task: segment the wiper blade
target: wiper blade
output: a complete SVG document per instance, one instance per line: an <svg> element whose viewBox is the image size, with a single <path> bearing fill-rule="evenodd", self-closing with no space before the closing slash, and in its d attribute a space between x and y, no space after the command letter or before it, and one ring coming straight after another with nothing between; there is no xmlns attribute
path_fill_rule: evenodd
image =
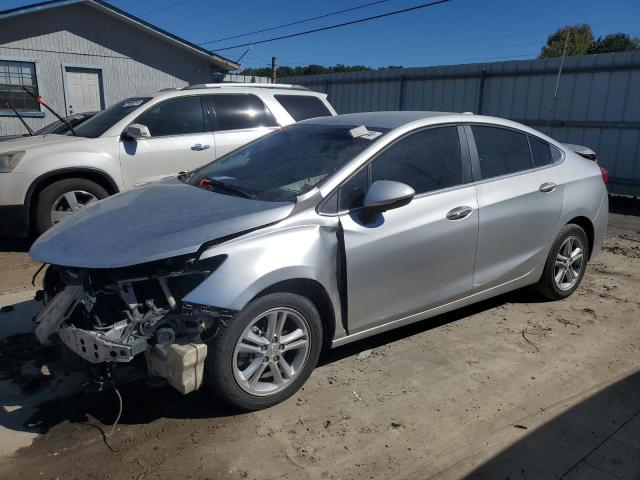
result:
<svg viewBox="0 0 640 480"><path fill-rule="evenodd" d="M234 185L215 179L204 177L198 183L198 187L211 187L216 188L230 192L238 194L243 197L251 199L256 197L255 195L245 190L238 186Z"/></svg>

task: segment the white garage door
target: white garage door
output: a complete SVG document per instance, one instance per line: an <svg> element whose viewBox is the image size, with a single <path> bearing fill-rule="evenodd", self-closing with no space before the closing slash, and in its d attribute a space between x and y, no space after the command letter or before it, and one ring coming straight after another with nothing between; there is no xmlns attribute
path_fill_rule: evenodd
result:
<svg viewBox="0 0 640 480"><path fill-rule="evenodd" d="M100 110L103 108L103 95L100 70L95 69L71 67L65 67L67 91L68 96L67 101L67 111L69 114Z"/></svg>

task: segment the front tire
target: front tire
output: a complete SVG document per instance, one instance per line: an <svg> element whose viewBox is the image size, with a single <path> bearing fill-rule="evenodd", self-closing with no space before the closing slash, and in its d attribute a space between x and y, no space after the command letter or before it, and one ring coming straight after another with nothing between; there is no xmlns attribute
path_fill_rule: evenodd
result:
<svg viewBox="0 0 640 480"><path fill-rule="evenodd" d="M559 300L569 297L579 286L584 276L588 260L589 244L588 238L584 230L576 224L568 224L560 231L549 252L543 273L536 286L538 291L544 296L552 300Z"/></svg>
<svg viewBox="0 0 640 480"><path fill-rule="evenodd" d="M273 293L253 300L239 314L224 323L220 321L220 327L214 337L208 343L209 352L205 361L206 384L216 397L233 407L249 411L263 409L281 402L295 393L307 380L317 363L322 346L322 322L315 306L308 298L289 293Z"/></svg>
<svg viewBox="0 0 640 480"><path fill-rule="evenodd" d="M36 235L40 235L57 223L90 203L108 197L109 193L100 185L92 181L81 178L69 178L54 182L43 189L37 196L34 217L34 229Z"/></svg>

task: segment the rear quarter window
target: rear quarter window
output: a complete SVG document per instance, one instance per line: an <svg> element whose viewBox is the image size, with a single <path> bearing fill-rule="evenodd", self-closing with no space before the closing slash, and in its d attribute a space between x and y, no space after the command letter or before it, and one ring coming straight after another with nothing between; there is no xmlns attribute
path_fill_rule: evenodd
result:
<svg viewBox="0 0 640 480"><path fill-rule="evenodd" d="M301 95L274 95L274 97L292 117L296 121L300 121L311 118L326 116L331 116L331 113L321 99L315 96Z"/></svg>
<svg viewBox="0 0 640 480"><path fill-rule="evenodd" d="M529 136L529 142L531 147L531 151L533 162L533 167L539 167L549 165L553 163L551 151L551 146L547 143L534 137Z"/></svg>

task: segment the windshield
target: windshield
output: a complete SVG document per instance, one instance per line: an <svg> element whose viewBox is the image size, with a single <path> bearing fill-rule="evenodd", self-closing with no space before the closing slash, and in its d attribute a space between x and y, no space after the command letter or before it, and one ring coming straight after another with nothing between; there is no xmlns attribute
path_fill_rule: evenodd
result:
<svg viewBox="0 0 640 480"><path fill-rule="evenodd" d="M259 139L217 160L193 173L187 181L193 185L227 194L238 194L265 201L290 201L313 188L375 142L387 129L373 129L369 135L354 138L349 132L357 125L340 126L336 125L308 124L296 124Z"/></svg>
<svg viewBox="0 0 640 480"><path fill-rule="evenodd" d="M62 126L64 126L64 123L59 120L47 125L44 127L34 132L34 135L42 135L56 133L61 133L57 130Z"/></svg>
<svg viewBox="0 0 640 480"><path fill-rule="evenodd" d="M99 113L79 126L74 128L76 135L81 137L96 138L100 136L107 130L120 120L143 104L150 100L151 97L135 97L126 99Z"/></svg>
<svg viewBox="0 0 640 480"><path fill-rule="evenodd" d="M70 133L68 127L64 122L57 120L34 132L34 135L61 134ZM90 118L96 114L92 113L86 113L84 114L78 114L70 116L65 118L66 122L74 128Z"/></svg>

